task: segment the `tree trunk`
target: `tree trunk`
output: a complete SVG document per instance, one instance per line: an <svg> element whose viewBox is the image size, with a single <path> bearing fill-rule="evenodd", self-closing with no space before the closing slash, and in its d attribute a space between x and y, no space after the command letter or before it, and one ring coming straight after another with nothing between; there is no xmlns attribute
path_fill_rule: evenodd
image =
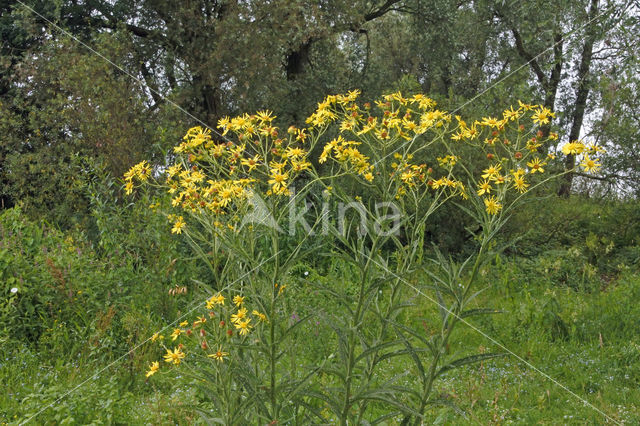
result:
<svg viewBox="0 0 640 426"><path fill-rule="evenodd" d="M582 126L588 97L590 90L589 73L592 60L593 48L596 38L596 30L590 29L584 42L578 73L578 82L576 90L576 97L575 106L572 115L572 124L567 142L571 142L579 139ZM569 197L574 176L573 172L569 172L565 176L558 191L558 195L565 197ZM590 6L588 17L590 21L594 20L598 12L598 0L592 0ZM572 170L576 164L576 159L575 155L571 154L565 158L565 170Z"/></svg>

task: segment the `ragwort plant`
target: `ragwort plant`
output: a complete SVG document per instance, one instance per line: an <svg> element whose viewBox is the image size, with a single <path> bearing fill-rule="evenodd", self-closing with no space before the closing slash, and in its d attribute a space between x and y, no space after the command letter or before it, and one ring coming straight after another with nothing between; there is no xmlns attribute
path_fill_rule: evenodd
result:
<svg viewBox="0 0 640 426"><path fill-rule="evenodd" d="M140 183L162 186L172 195L171 206L153 206L167 215L173 233L183 235L214 273L207 313L175 330L164 357L166 365L185 366L213 403L211 414L222 423L338 421L342 424L367 422L378 423L393 418L405 424L419 424L432 406L452 403L434 394L436 379L450 370L503 354L485 353L461 357L450 354L448 342L457 324L469 317L498 312L494 309L474 307L479 270L500 251L493 240L511 213L537 187L567 171L558 170L550 145L558 135L539 128L549 126L554 114L542 106L520 103L518 108L509 107L500 118L485 117L470 124L437 108L435 101L421 94L404 98L400 92L384 96L373 105L357 103L358 90L342 95L328 96L308 119L306 128L289 127L284 135L273 123L274 117L269 111L219 120L218 126L225 141L215 141L207 129L191 128L176 148L172 164L153 173L150 165L142 161L125 175L127 193ZM338 283L320 289L336 299L336 308L323 313L338 342L332 354L322 359L302 351L299 321L290 321L291 308L296 302L287 298L286 286L295 284L290 270L305 257L328 253L350 263L357 272L357 292L348 292ZM460 263L446 257L425 241L425 227L432 214L446 203L454 203L479 226L474 235L478 250ZM429 324L429 331L414 328L405 320L416 297L427 297L439 305L440 324ZM599 147L574 141L562 147L562 154L582 155L581 165L585 171L597 171ZM381 366L393 359L408 360L414 368L398 375L390 374ZM221 292L233 297L235 308L216 311L225 299ZM163 369L160 360L149 367L148 377ZM400 380L411 373L419 380ZM203 324L218 325L207 331Z"/></svg>

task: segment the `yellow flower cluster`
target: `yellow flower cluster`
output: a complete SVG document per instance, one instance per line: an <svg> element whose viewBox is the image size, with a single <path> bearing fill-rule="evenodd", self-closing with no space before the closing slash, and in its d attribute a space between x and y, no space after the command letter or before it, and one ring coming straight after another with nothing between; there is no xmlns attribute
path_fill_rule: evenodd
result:
<svg viewBox="0 0 640 426"><path fill-rule="evenodd" d="M486 211L493 215L499 213L508 189L520 194L529 191L531 178L544 174L549 161L555 158L552 154L541 154L550 150L545 145L559 137L548 129L556 113L543 106L518 102L518 107L511 106L495 116L487 116L468 124L459 116L455 116L457 124L449 131L451 115L436 108L436 102L424 95L405 96L400 92L390 93L371 104L357 104L360 91L354 90L347 93L327 96L306 120L307 128L289 127L283 136L274 123L275 117L269 110L219 119L218 126L224 138L232 137L234 141L214 141L209 130L198 126L189 129L180 144L174 148L176 162L166 169L165 186L172 197L172 206L190 214L205 212L220 215L239 211L253 191L272 196L289 196L291 186L302 173L310 172L312 176L318 176L309 155L319 138L331 123L338 125L339 135L324 145L317 160L320 165L335 160L346 174L351 174L371 183L384 170L389 170L385 164L377 165L386 158L381 152L394 151L428 131L434 131L433 141L445 138L463 142L487 157L488 163L481 173L471 179L478 195L484 198ZM464 162L470 151L455 153L457 144L451 147L443 141L446 152L437 158L438 164L446 173L437 179L425 164L411 164L411 155L407 152L391 164L391 177L395 182L396 197L401 197L409 191L449 189L464 198L468 195L458 173L470 166ZM563 154L580 156L579 163L586 172L598 171L601 165L597 157L603 148L574 141L561 147ZM142 161L125 174L126 192L131 194L135 181L144 182L149 180L151 166ZM170 215L171 233L180 234L186 228L185 215ZM237 229L232 223L239 215L228 215L227 228ZM224 226L216 219L215 226Z"/></svg>
<svg viewBox="0 0 640 426"><path fill-rule="evenodd" d="M529 190L531 184L527 182L527 176L544 173L547 162L538 154L546 142L557 139L557 134L547 131L547 137L541 129L528 138L525 133L525 125L521 123L526 119L533 125L548 125L554 116L553 112L541 105L531 105L520 102L517 109L512 106L503 111L501 119L493 117L485 117L469 126L457 115L458 126L450 139L457 141L464 141L484 154L488 161L487 167L483 169L476 180L476 194L481 196L487 213L491 215L499 214L503 207L503 203L509 188L521 194ZM449 164L444 158L439 160L442 167ZM479 143L484 134L484 141ZM551 153L547 158L552 159Z"/></svg>
<svg viewBox="0 0 640 426"><path fill-rule="evenodd" d="M136 178L141 182L147 181L151 173L151 167L146 161L142 161L134 166L128 171L124 174L125 184L125 191L127 195L132 193L134 186L134 178Z"/></svg>
<svg viewBox="0 0 640 426"><path fill-rule="evenodd" d="M373 174L374 168L369 162L369 158L361 153L356 147L362 143L358 142L345 140L340 134L337 138L326 144L319 158L319 163L325 163L329 157L340 163L348 170L352 171L370 182L374 179Z"/></svg>
<svg viewBox="0 0 640 426"><path fill-rule="evenodd" d="M255 309L250 313L246 305L246 298L238 294L233 296L231 306L225 306L226 297L219 293L212 296L205 301L206 312L192 321L183 321L173 331L170 336L172 341L178 344L171 349L162 344L165 337L156 332L151 338L151 342L159 342L164 348L166 352L163 358L165 362L178 366L186 356L184 350L187 346L204 351L207 357L222 363L230 354L221 348L226 345L232 346L229 339L236 335L242 338L246 337L259 324L268 322L267 315ZM153 376L160 368L159 362L155 361L149 367L145 377ZM215 342L215 349L212 349L210 342ZM251 322L256 320L256 326Z"/></svg>
<svg viewBox="0 0 640 426"><path fill-rule="evenodd" d="M340 118L340 132L351 132L358 136L371 133L380 141L386 143L392 143L400 139L409 140L418 135L424 133L431 127L440 127L446 122L450 120L450 116L445 112L434 109L436 105L435 101L421 94L406 98L399 92L386 95L381 100L376 101L376 105L382 112L382 117L371 115L371 105L366 102L362 108L355 102L360 92L353 91L343 95L331 95L318 105L317 110L307 119L307 123L314 128L323 127Z"/></svg>
<svg viewBox="0 0 640 426"><path fill-rule="evenodd" d="M601 167L600 160L590 157L606 151L601 147L595 144L588 146L580 141L574 141L566 144L562 147L562 152L566 155L582 155L582 160L580 163L586 173L593 172L598 172Z"/></svg>

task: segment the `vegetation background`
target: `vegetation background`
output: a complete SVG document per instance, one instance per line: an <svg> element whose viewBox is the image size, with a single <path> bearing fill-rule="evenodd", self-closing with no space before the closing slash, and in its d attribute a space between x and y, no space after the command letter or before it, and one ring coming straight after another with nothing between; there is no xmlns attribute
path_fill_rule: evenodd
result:
<svg viewBox="0 0 640 426"><path fill-rule="evenodd" d="M198 419L193 409L201 397L193 387L176 387L169 378L147 382L143 373L157 352L141 344L203 296L197 282L208 275L183 241L171 235L165 221L148 208L155 193L141 193L133 200L123 197L121 176L131 165L147 158L164 165L168 151L198 119L213 126L223 116L262 109L273 110L280 123L301 124L325 95L360 88L366 100L394 90L428 93L444 109L470 116L495 115L518 99L547 106L557 114L558 145L581 138L608 148L601 173L590 177L575 172L549 190L558 195L544 199L545 209L525 209L512 219L502 238L522 237L481 276L489 287L482 302L506 313L475 321L476 326L616 420L630 424L640 422L640 228L640 2L627 0L515 1L416 0L340 1L197 1L167 2L151 0L23 1L0 3L0 320L0 375L7 391L0 395L0 421L7 423L30 421L34 424L191 423ZM603 424L601 415L515 358L505 358L467 367L443 381L438 391L462 407L465 417L448 407L432 411L431 423ZM429 239L453 257L466 253L470 243L463 219L441 211L428 227ZM325 259L307 259L295 269L317 280L331 280L334 267ZM491 346L482 336L461 326L450 345ZM303 285L293 291L310 314L323 305ZM438 309L425 299L416 301L415 321L428 323ZM305 345L321 343L310 327ZM571 168L575 159L568 155L566 167Z"/></svg>

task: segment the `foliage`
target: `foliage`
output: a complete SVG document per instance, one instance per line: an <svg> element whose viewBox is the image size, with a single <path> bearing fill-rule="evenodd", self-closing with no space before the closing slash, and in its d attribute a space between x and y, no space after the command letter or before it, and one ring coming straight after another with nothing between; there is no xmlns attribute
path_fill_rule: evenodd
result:
<svg viewBox="0 0 640 426"><path fill-rule="evenodd" d="M404 416L404 423L420 423L428 408L448 403L431 394L437 378L451 369L500 356L495 353L465 354L456 358L443 355L458 320L495 311L468 307L480 292L473 290L480 269L495 252L494 240L510 213L526 193L550 179L540 179L555 154L543 159L537 154L542 145L558 137L552 132L547 137L537 128L549 123L554 114L542 106L521 103L504 111L501 118L484 117L469 124L457 115L455 127L450 125L452 117L421 93L406 99L399 91L385 96L374 103L358 104L359 90L327 97L307 120L307 128L289 127L283 138L270 111L219 120L223 141L214 140L207 129L191 128L174 150L176 158L159 179L152 175L152 167L144 160L124 175L128 194L138 186L156 186L171 194L171 208L166 197L151 207L160 209L173 225L171 233L184 235L194 251L209 264L215 290L235 292L236 312L217 313L222 328L233 323L226 335L240 334L240 342L232 342L218 329L206 329L207 316L184 320L172 335L172 340L199 334L198 349L188 359L183 344L166 348L165 361L174 365L186 364L207 394L222 388L208 417L227 424L242 421L300 421L336 419L342 424ZM351 265L356 279L349 291L332 285L318 290L335 299L336 308L325 314L338 346L325 361L306 359L310 363L300 370L296 365L297 353L292 330L303 321L287 321L290 310L283 307L282 289L291 286L291 268L307 256L327 250L326 242L307 242L315 235L325 233L335 242L331 252ZM425 226L434 211L458 198L460 207L480 229L473 235L480 247L460 263L446 258L438 250L430 261L423 259ZM407 286L422 296L427 290L440 307L440 320L432 326L438 331L429 337L398 320L412 302ZM398 385L401 375L388 377L380 372L383 362L397 357L411 359L419 373L420 384L413 388ZM582 154L585 172L600 167L595 155L602 149L576 142L563 146L563 154ZM447 154L435 158L433 168L417 162L427 150ZM224 305L224 296L214 293L206 302L212 318L215 305ZM251 317L243 306L245 298L259 308ZM484 159L485 168L476 169L466 158ZM147 377L161 370L159 360L151 364ZM416 288L416 277L431 283ZM328 221L330 211L339 211L338 218ZM301 214L295 205L300 199L305 203ZM203 365L198 359L214 358Z"/></svg>

